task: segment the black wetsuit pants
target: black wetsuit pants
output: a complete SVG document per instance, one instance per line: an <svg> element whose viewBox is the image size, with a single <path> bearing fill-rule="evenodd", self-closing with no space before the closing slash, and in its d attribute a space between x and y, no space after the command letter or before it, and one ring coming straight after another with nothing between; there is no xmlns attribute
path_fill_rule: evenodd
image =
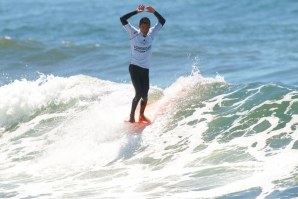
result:
<svg viewBox="0 0 298 199"><path fill-rule="evenodd" d="M141 105L140 114L144 114L144 111L146 107L148 95L149 87L149 69L147 69L131 64L129 66L129 70L131 78L132 83L135 89L135 97L133 98L130 116L131 118L133 117L134 118L135 111L139 101L140 101L141 98Z"/></svg>

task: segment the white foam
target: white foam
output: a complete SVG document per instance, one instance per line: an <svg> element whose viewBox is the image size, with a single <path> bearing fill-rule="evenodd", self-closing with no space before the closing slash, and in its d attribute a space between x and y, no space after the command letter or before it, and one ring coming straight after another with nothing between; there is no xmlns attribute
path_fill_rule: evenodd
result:
<svg viewBox="0 0 298 199"><path fill-rule="evenodd" d="M84 76L75 76L67 78L57 77L51 75L47 76L41 75L40 78L34 81L29 81L25 79L15 81L7 85L0 87L0 127L5 128L9 127L14 124L28 120L34 114L52 104L55 105L66 104L73 100L81 101L79 100L98 98L106 92L109 92L109 84L105 84L103 81Z"/></svg>
<svg viewBox="0 0 298 199"><path fill-rule="evenodd" d="M28 112L35 112L40 109L39 104L66 103L72 100L77 100L75 107L61 113L51 113L39 115L30 121L24 122L10 135L5 136L6 143L36 127L43 121L63 115L63 120L42 136L37 139L30 137L6 146L1 149L0 158L9 168L2 172L3 176L13 179L16 174L24 173L30 176L28 185L18 182L22 185L18 189L20 196L25 197L29 195L31 190L34 194L55 193L58 198L66 193L71 193L74 189L78 191L88 191L108 197L151 197L167 192L166 198L176 197L180 198L216 197L253 188L257 185L262 188L262 197L272 192L275 186L273 182L290 176L291 171L295 170L297 153L291 149L295 140L284 149L276 150L275 154L268 156L266 140L272 136L280 134L283 130L290 131L292 126L297 123L297 117L293 116L289 123L282 129L274 130L279 122L279 118L272 116L264 117L247 129L248 131L264 121L268 121L272 125L262 132L256 134L234 138L226 142L221 142L216 138L206 142L203 137L210 127L210 123L216 119L213 110L219 105L221 106L231 93L214 96L209 99L198 101L201 95L197 91L200 87L215 83L225 83L221 77L211 78L204 78L198 72L186 77L181 77L164 91L158 88L151 88L149 97L156 94L150 102L146 111L151 117L156 116L155 121L140 134L130 134L131 130L124 125L123 120L128 116L134 91L131 85L107 82L84 76L76 76L68 78L48 77L43 81L27 81L13 82L9 87L19 90L22 85L31 85L32 89L25 86L26 90L40 99L29 103L30 99L22 94L14 95L27 101L23 107L15 103L6 102L5 107L11 107L13 111L21 110L25 116L29 117ZM192 114L175 121L172 116L178 111L184 111L178 108L185 100L193 97L194 92L198 96L194 102L201 102L201 107L193 106ZM9 152L16 150L23 146L20 156L26 156L29 152L42 151L41 156L37 156L34 160L14 162L9 157ZM233 155L239 151L245 153L239 160L220 160L222 154ZM197 188L190 184L205 179L209 181ZM234 105L234 109L242 106L248 98ZM237 119L227 131L237 127ZM249 111L238 113L244 116L251 113ZM219 173L209 174L203 173L205 170ZM202 171L204 176L193 177ZM290 100L292 96L287 96L282 100ZM293 134L292 138L297 140L297 135ZM181 185L175 190L169 188ZM34 191L35 185L41 189ZM101 190L95 191L98 187L100 183ZM215 163L214 157L218 160L219 164ZM250 147L257 141L257 146ZM229 169L234 171L230 174ZM271 103L267 101L262 104ZM203 189L209 186L208 190ZM189 125L193 121L198 121Z"/></svg>

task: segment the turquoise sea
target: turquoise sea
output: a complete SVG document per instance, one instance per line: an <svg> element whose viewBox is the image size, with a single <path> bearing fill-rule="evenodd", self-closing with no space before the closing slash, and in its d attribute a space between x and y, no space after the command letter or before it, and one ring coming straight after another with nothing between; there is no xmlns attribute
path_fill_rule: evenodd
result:
<svg viewBox="0 0 298 199"><path fill-rule="evenodd" d="M222 199L255 198L259 199L298 198L298 0L264 0L260 1L238 0L205 0L153 1L61 0L44 1L40 0L0 0L0 198L15 198L19 199L94 198L211 198ZM128 36L120 22L119 17L133 10L140 4L151 5L166 19L166 23L155 39L153 46L153 58L150 73L149 103L146 113L154 121L149 127L132 126L123 122L128 116L134 92L128 72L130 49ZM150 17L153 23L157 22L155 16L145 12L132 17L129 21L136 27L140 18L144 16Z"/></svg>

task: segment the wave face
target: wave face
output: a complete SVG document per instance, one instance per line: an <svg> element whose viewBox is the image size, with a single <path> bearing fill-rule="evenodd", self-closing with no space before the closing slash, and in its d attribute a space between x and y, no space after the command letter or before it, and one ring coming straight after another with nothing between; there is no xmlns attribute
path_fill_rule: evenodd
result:
<svg viewBox="0 0 298 199"><path fill-rule="evenodd" d="M0 198L7 198L122 198L132 197L139 198L260 198L292 198L298 196L297 132L298 122L298 88L279 84L257 84L231 85L226 83L222 77L204 78L197 71L189 76L182 76L165 89L154 87L150 89L150 99L146 114L155 121L145 128L137 129L123 122L128 115L134 88L129 84L110 82L84 75L72 76L68 78L42 75L36 80L17 80L0 87L0 167L1 175Z"/></svg>

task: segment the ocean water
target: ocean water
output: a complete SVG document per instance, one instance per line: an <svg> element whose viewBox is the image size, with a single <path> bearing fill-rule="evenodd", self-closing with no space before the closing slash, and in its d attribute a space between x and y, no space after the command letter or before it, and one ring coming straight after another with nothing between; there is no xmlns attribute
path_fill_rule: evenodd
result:
<svg viewBox="0 0 298 199"><path fill-rule="evenodd" d="M242 198L298 198L298 82L297 78L298 60L298 2L294 0L232 1L187 0L174 2L166 0L160 1L119 1L91 0L83 1L73 0L53 1L31 0L0 0L0 198L39 199L58 198L203 198L229 199ZM134 93L128 71L130 51L128 37L119 20L120 16L135 9L139 3L151 5L165 17L166 23L154 41L152 66L150 70L150 83L149 100L146 113L154 122L148 126L135 126L122 122L127 118ZM137 25L141 16L148 16L156 23L155 17L148 13L142 13L130 19L131 24Z"/></svg>

